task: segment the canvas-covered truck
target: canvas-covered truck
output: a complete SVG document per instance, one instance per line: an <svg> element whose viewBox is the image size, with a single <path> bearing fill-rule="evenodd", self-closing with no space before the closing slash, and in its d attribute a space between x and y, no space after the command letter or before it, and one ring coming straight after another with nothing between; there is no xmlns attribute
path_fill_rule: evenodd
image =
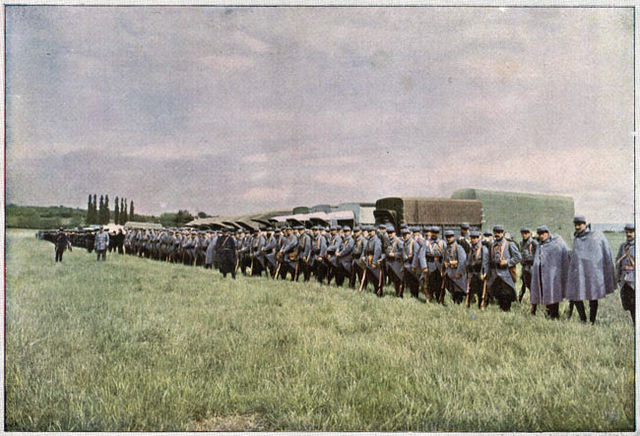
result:
<svg viewBox="0 0 640 436"><path fill-rule="evenodd" d="M482 224L482 202L477 200L462 200L442 198L395 197L388 197L377 200L374 212L376 224L391 223L398 229L403 224L411 226L438 226L444 230L457 228L463 222L469 223L471 228L480 229Z"/></svg>

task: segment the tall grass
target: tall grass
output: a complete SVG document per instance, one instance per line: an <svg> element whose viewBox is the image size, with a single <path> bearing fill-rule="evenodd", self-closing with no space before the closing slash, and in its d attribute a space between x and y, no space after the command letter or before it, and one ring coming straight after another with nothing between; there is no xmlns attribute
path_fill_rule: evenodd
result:
<svg viewBox="0 0 640 436"><path fill-rule="evenodd" d="M553 321L528 315L528 305L515 305L510 314L493 307L481 312L452 304L448 298L446 307L386 295L384 299L345 288L240 277L234 282L213 271L111 254L106 263L96 263L94 257L79 249L65 255L63 264L54 264L52 244L33 239L33 232L10 231L7 236L6 339L6 429L23 431L224 430L537 431L629 431L634 429L634 330L629 316L621 308L618 292L602 301L596 326L582 325L576 319Z"/></svg>

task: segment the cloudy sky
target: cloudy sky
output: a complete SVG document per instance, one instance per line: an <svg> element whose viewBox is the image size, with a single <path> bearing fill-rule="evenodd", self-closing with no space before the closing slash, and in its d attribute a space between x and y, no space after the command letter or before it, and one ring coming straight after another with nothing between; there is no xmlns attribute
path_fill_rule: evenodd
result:
<svg viewBox="0 0 640 436"><path fill-rule="evenodd" d="M361 8L75 7L6 6L6 191L8 203L85 207L89 192L134 199L138 213L156 214L181 209L228 214L346 201L373 201L384 196L449 196L453 190L468 187L571 195L578 211L598 222L625 222L633 218L633 13L631 9L499 8Z"/></svg>

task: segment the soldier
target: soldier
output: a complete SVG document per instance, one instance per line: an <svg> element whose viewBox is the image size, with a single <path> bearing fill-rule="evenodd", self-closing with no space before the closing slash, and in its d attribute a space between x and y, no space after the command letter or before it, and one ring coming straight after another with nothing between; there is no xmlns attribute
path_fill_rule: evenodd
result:
<svg viewBox="0 0 640 436"><path fill-rule="evenodd" d="M429 302L433 297L440 303L444 302L445 293L442 287L443 275L443 260L445 248L444 241L438 238L439 229L435 226L431 226L427 232L430 237L424 239L423 246L420 252L419 263L420 267L423 271L423 275L428 274L423 279L426 283L426 297Z"/></svg>
<svg viewBox="0 0 640 436"><path fill-rule="evenodd" d="M462 246L465 251L465 253L468 257L471 245L470 238L470 226L468 222L464 222L460 224L460 236L457 240L458 245Z"/></svg>
<svg viewBox="0 0 640 436"><path fill-rule="evenodd" d="M445 288L449 290L452 299L456 304L460 304L465 298L467 293L466 260L466 254L464 249L455 239L455 233L451 230L445 231L446 245L444 253L444 265L445 271L442 289L443 293Z"/></svg>
<svg viewBox="0 0 640 436"><path fill-rule="evenodd" d="M521 279L522 283L518 301L521 303L527 288L531 289L531 269L534 261L535 255L538 245L538 241L531 237L531 232L529 228L524 227L520 229L523 240L520 245L520 249L522 257L522 266Z"/></svg>
<svg viewBox="0 0 640 436"><path fill-rule="evenodd" d="M393 284L395 289L396 297L402 297L402 288L404 264L403 254L404 248L404 242L396 235L395 228L391 226L387 232L390 243L387 249L386 254L387 271L391 281Z"/></svg>
<svg viewBox="0 0 640 436"><path fill-rule="evenodd" d="M486 294L486 279L489 268L489 251L485 245L480 242L481 233L478 231L470 231L470 237L471 243L469 255L467 263L467 286L469 290L466 303L466 307L470 307L471 297L474 296L477 298L478 308L484 308L483 295Z"/></svg>
<svg viewBox="0 0 640 436"><path fill-rule="evenodd" d="M621 300L623 309L629 311L635 325L635 228L634 224L627 224L624 229L626 236L626 241L621 244L616 259L616 264L618 276L618 283L621 290Z"/></svg>
<svg viewBox="0 0 640 436"><path fill-rule="evenodd" d="M382 243L377 235L374 227L369 227L369 237L364 252L364 256L360 259L365 267L367 282L373 283L374 291L378 297L382 297L383 291L383 272L380 263L382 252Z"/></svg>
<svg viewBox="0 0 640 436"><path fill-rule="evenodd" d="M313 234L311 253L310 268L313 272L317 280L321 283L325 277L326 273L326 267L325 258L327 246L326 240L320 231L320 226L315 226L312 228Z"/></svg>
<svg viewBox="0 0 640 436"><path fill-rule="evenodd" d="M330 238L327 244L328 245L327 250L325 255L325 259L327 268L327 284L329 284L335 275L337 267L337 259L335 256L335 252L337 252L342 244L342 238L338 231L337 226L330 226Z"/></svg>
<svg viewBox="0 0 640 436"><path fill-rule="evenodd" d="M216 246L216 252L218 255L218 260L220 271L226 279L227 273L231 273L233 279L236 279L237 249L236 240L232 237L228 228L223 228L223 235L218 238Z"/></svg>
<svg viewBox="0 0 640 436"><path fill-rule="evenodd" d="M497 301L503 311L509 311L511 307L512 302L516 300L516 293L515 282L517 278L515 271L516 265L521 262L521 255L516 244L505 239L504 235L505 231L503 225L497 225L493 227L494 239L490 251L490 262L489 275L487 285L489 294Z"/></svg>
<svg viewBox="0 0 640 436"><path fill-rule="evenodd" d="M342 230L344 234L342 244L336 252L335 256L337 260L337 264L335 277L337 286L342 286L344 282L345 278L351 278L352 272L353 250L355 245L355 241L351 234L351 228L348 226L344 226Z"/></svg>
<svg viewBox="0 0 640 436"><path fill-rule="evenodd" d="M62 262L63 252L68 248L70 252L72 251L71 244L65 232L63 227L60 227L55 237L55 262Z"/></svg>
<svg viewBox="0 0 640 436"><path fill-rule="evenodd" d="M266 244L266 239L261 233L259 228L254 228L250 252L250 276L260 276L265 268L265 258L262 249Z"/></svg>
<svg viewBox="0 0 640 436"><path fill-rule="evenodd" d="M382 251L381 258L380 262L383 274L383 282L387 282L389 278L387 270L386 254L388 249L390 245L390 238L388 234L388 227L391 224L385 223L378 225L378 230L377 234L381 242L382 246Z"/></svg>
<svg viewBox="0 0 640 436"><path fill-rule="evenodd" d="M483 232L483 236L482 243L486 246L488 250L491 250L491 247L493 243L493 233L488 230Z"/></svg>
<svg viewBox="0 0 640 436"><path fill-rule="evenodd" d="M96 235L94 241L94 246L97 253L97 261L100 261L101 256L103 261L106 261L106 251L109 245L109 234L105 231L103 226L100 226L99 231Z"/></svg>
<svg viewBox="0 0 640 436"><path fill-rule="evenodd" d="M607 240L601 232L591 230L590 226L587 226L585 216L574 216L574 224L575 228L573 250L570 256L569 269L567 281L567 297L575 306L579 314L581 322L586 322L586 315L583 300L589 300L590 310L590 322L594 324L597 316L598 300L614 292L615 288L615 275L613 258L610 246Z"/></svg>
<svg viewBox="0 0 640 436"><path fill-rule="evenodd" d="M217 231L214 231L208 238L207 247L205 257L205 268L210 270L214 264L215 255L215 251L218 235Z"/></svg>
<svg viewBox="0 0 640 436"><path fill-rule="evenodd" d="M402 299L404 290L408 287L412 296L417 298L418 296L420 285L420 275L413 261L419 257L420 247L417 241L412 238L411 230L406 227L402 229L403 245L403 268L402 275L403 281L400 292L400 296Z"/></svg>
<svg viewBox="0 0 640 436"><path fill-rule="evenodd" d="M364 270L360 264L360 259L362 256L366 242L366 240L362 233L361 227L354 227L354 245L352 251L351 270L351 274L349 284L350 288L355 288L357 282L359 286L360 280L364 273Z"/></svg>
<svg viewBox="0 0 640 436"><path fill-rule="evenodd" d="M295 280L298 272L298 253L297 249L298 245L298 239L293 232L292 227L286 227L285 230L286 234L286 238L283 242L283 246L279 253L279 257L281 260L281 269L280 274L282 279L286 279L287 274L291 272L291 277L292 281Z"/></svg>
<svg viewBox="0 0 640 436"><path fill-rule="evenodd" d="M303 226L298 226L299 235L298 236L298 274L295 279L297 280L301 273L305 282L309 281L311 272L309 265L310 258L311 256L312 244L310 236L306 233Z"/></svg>
<svg viewBox="0 0 640 436"><path fill-rule="evenodd" d="M279 252L282 244L282 236L280 228L276 228L264 247L262 248L266 261L267 266L269 269L270 276L275 279L276 273L278 266L279 262L276 258L277 253Z"/></svg>
<svg viewBox="0 0 640 436"><path fill-rule="evenodd" d="M531 313L535 315L537 304L546 304L547 313L551 319L558 319L559 303L564 299L566 286L569 257L569 251L563 239L558 235L551 235L547 226L543 225L537 228L537 233L541 241L534 251L535 258L531 267L531 286L530 290L531 308Z"/></svg>

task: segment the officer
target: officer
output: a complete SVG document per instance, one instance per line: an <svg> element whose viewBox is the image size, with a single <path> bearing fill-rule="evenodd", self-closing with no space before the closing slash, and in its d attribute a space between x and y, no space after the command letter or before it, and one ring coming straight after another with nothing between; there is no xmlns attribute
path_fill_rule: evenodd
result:
<svg viewBox="0 0 640 436"><path fill-rule="evenodd" d="M467 278L469 291L466 306L470 308L471 298L474 295L477 299L479 309L483 307L483 295L486 294L486 279L489 268L489 251L485 245L480 242L481 233L475 230L470 232L470 239L471 243L469 255L467 263Z"/></svg>
<svg viewBox="0 0 640 436"><path fill-rule="evenodd" d="M503 225L497 225L493 227L493 241L490 251L490 262L489 275L487 285L489 294L498 301L500 308L504 311L509 311L511 307L512 302L516 300L516 293L515 282L517 278L515 271L516 265L521 262L521 255L515 242L508 241L505 237L505 231Z"/></svg>
<svg viewBox="0 0 640 436"><path fill-rule="evenodd" d="M590 311L590 322L594 324L597 316L598 300L613 292L615 288L615 275L613 257L609 243L601 232L592 230L587 224L585 216L579 215L574 217L574 236L573 251L570 257L567 285L567 297L574 305L579 314L581 322L586 322L586 314L583 301L589 299Z"/></svg>
<svg viewBox="0 0 640 436"><path fill-rule="evenodd" d="M541 241L534 252L535 257L530 270L532 276L530 292L531 300L531 313L535 315L537 304L546 304L547 313L550 318L557 319L558 315L559 303L565 298L567 274L569 259L569 251L563 239L558 235L551 235L547 226L539 226L536 231Z"/></svg>
<svg viewBox="0 0 640 436"><path fill-rule="evenodd" d="M335 278L337 286L342 286L346 277L347 278L351 279L352 270L353 252L355 241L351 233L351 228L345 225L342 229L344 235L341 246L336 252L335 256L337 259L337 265Z"/></svg>
<svg viewBox="0 0 640 436"><path fill-rule="evenodd" d="M520 251L522 255L522 267L521 278L522 284L518 300L521 303L527 288L531 289L531 268L533 264L538 245L538 241L531 237L531 229L524 227L520 231L522 236L522 240L520 246Z"/></svg>
<svg viewBox="0 0 640 436"><path fill-rule="evenodd" d="M55 237L55 262L62 262L63 252L68 248L70 252L72 251L71 244L65 232L63 227L60 227Z"/></svg>
<svg viewBox="0 0 640 436"><path fill-rule="evenodd" d="M618 283L621 290L621 300L623 309L629 311L635 325L635 228L634 224L627 224L624 229L626 236L626 241L621 244L616 259L616 263L618 279Z"/></svg>
<svg viewBox="0 0 640 436"><path fill-rule="evenodd" d="M225 227L223 230L223 234L218 238L216 248L216 253L218 257L218 262L220 270L224 278L230 272L234 280L236 277L237 251L237 246L235 238L230 233L230 229Z"/></svg>
<svg viewBox="0 0 640 436"><path fill-rule="evenodd" d="M99 230L95 237L94 241L94 245L97 255L97 261L100 261L101 256L103 261L106 261L106 251L109 245L109 234L104 230L104 226L100 226Z"/></svg>
<svg viewBox="0 0 640 436"><path fill-rule="evenodd" d="M465 298L468 291L466 285L467 285L466 268L466 253L464 249L455 239L455 234L453 230L448 230L444 233L446 240L446 245L444 253L444 265L445 271L442 289L443 293L445 288L449 290L452 299L456 304L460 304Z"/></svg>

